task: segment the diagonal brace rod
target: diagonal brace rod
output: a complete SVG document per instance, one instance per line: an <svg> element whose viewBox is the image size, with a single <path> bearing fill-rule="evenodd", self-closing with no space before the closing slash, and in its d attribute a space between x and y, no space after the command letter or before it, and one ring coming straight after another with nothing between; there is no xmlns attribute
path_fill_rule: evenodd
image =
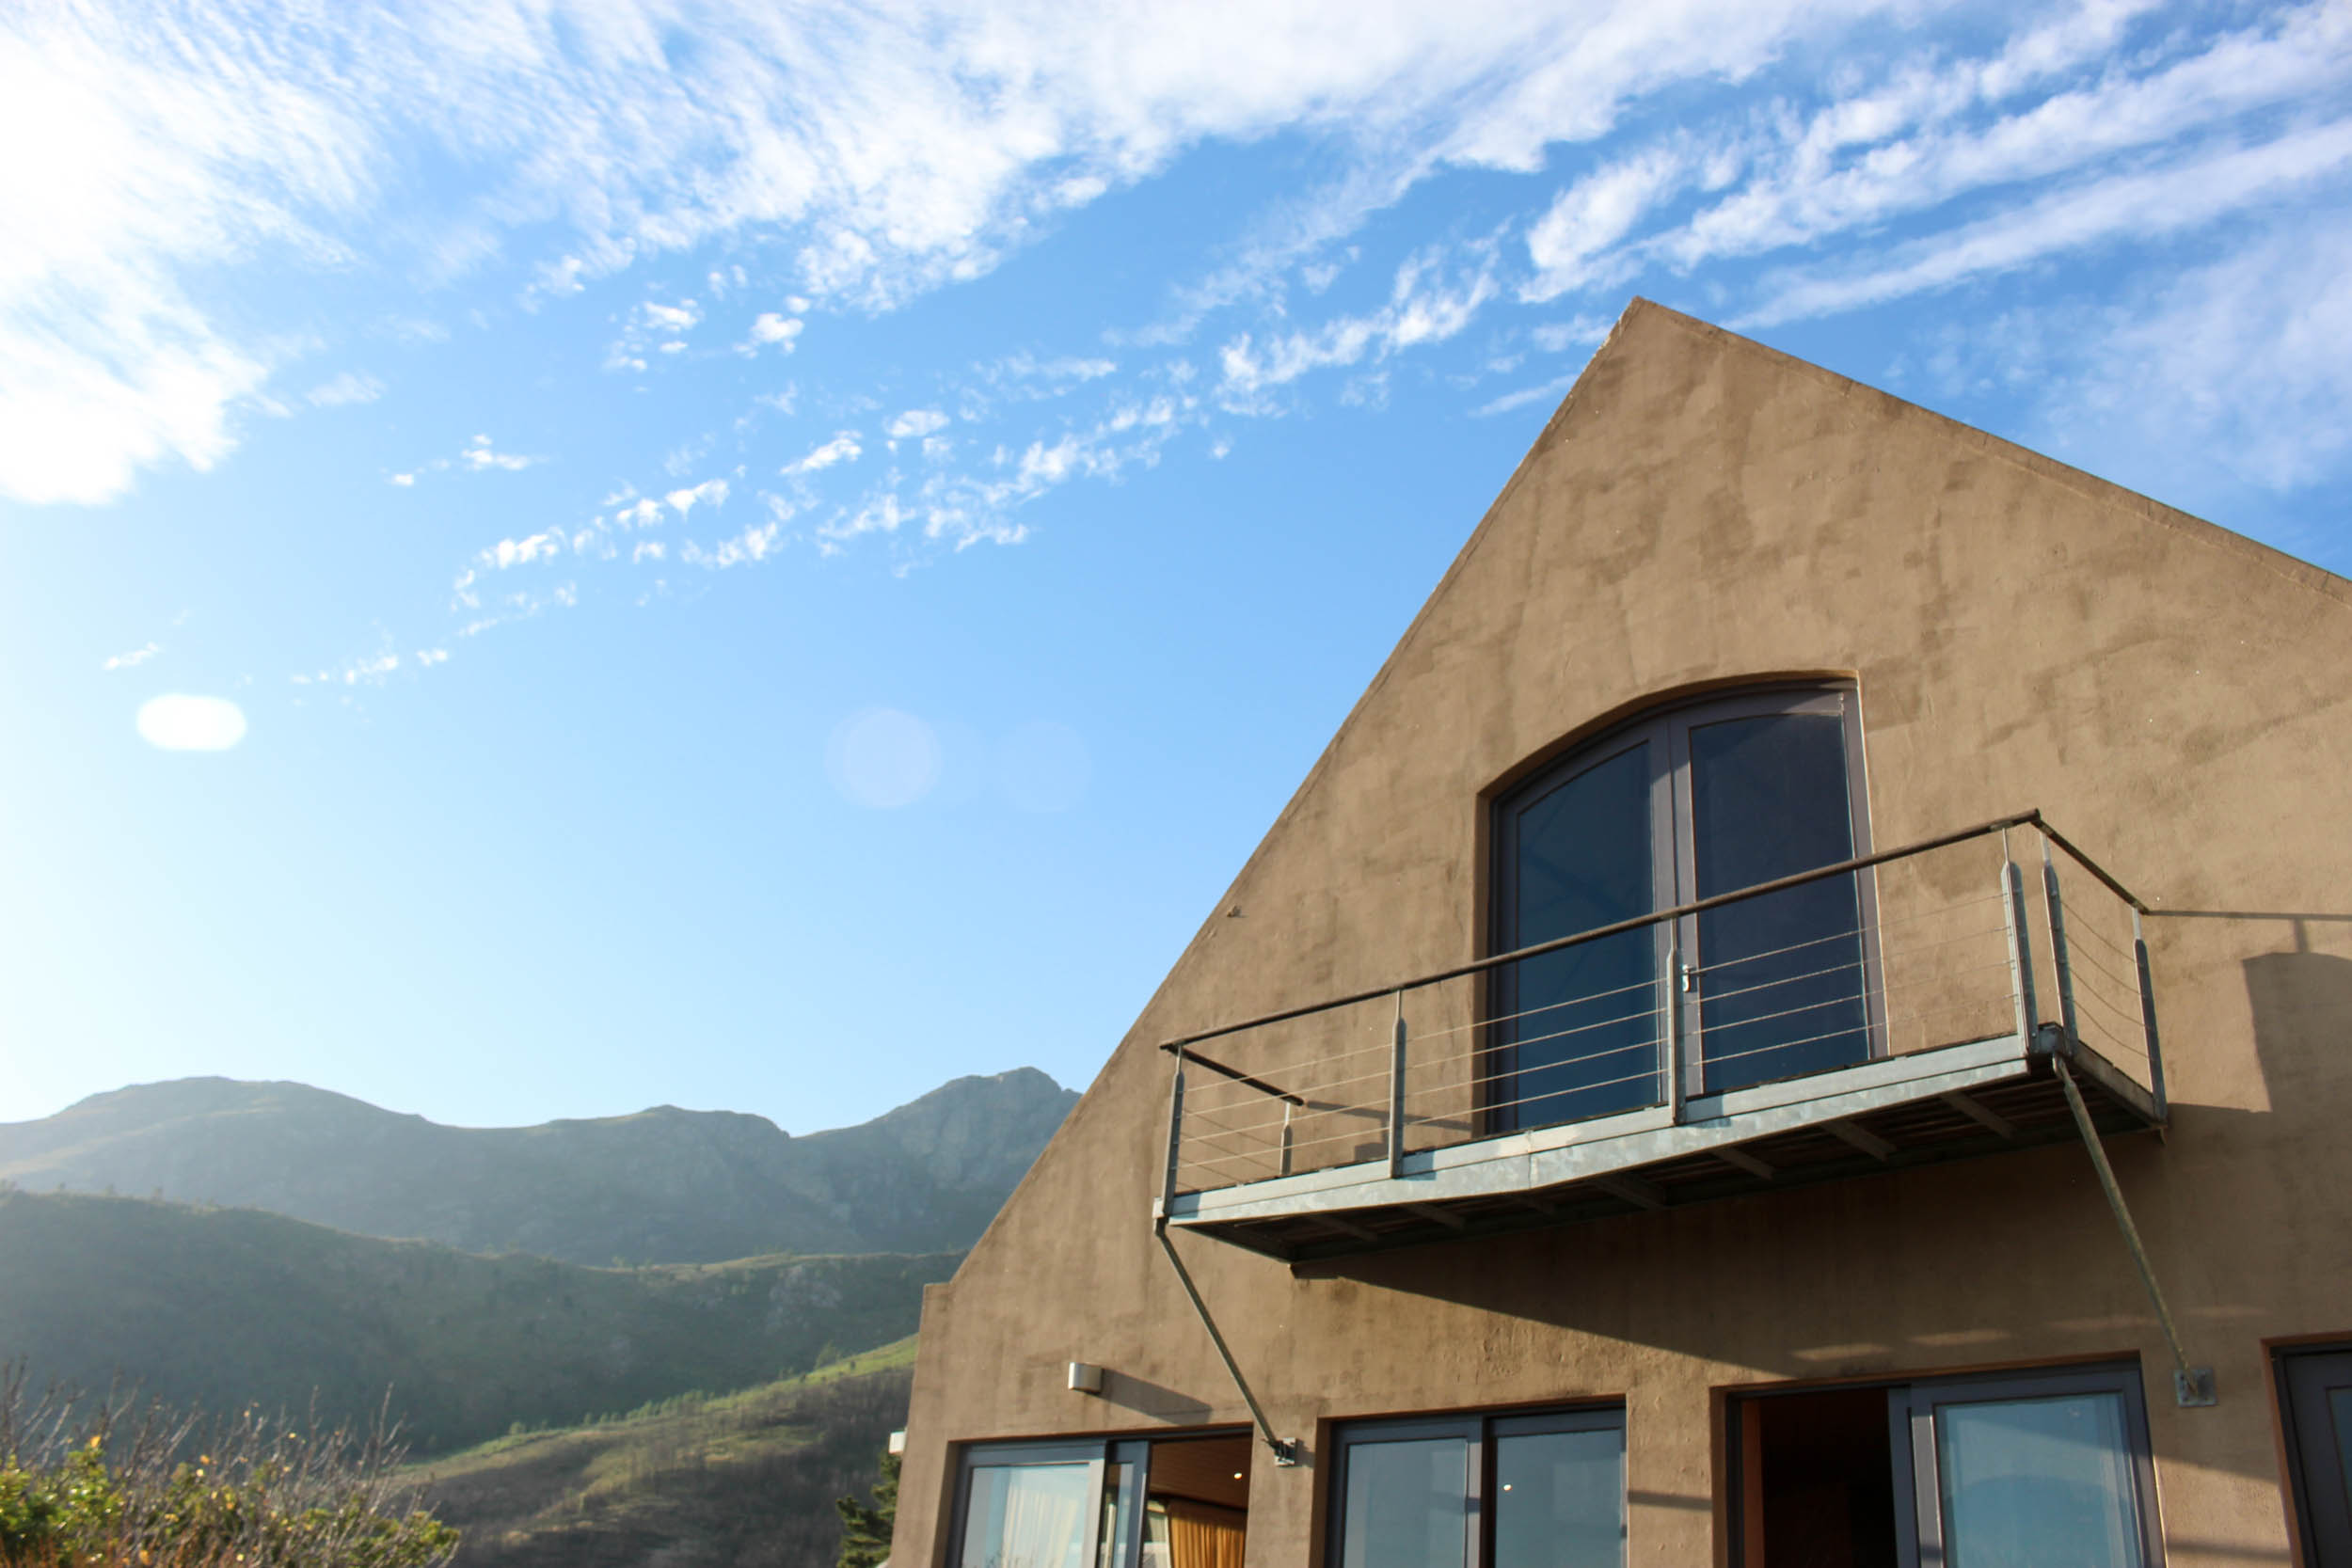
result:
<svg viewBox="0 0 2352 1568"><path fill-rule="evenodd" d="M2064 1059L2054 1059L2053 1065L2075 1123L2089 1151L2099 1181L2151 1302L2174 1360L2176 1402L2183 1406L2208 1405L2216 1402L2210 1368L2194 1368L2188 1362L2179 1333L2086 1105Z"/></svg>
<svg viewBox="0 0 2352 1568"><path fill-rule="evenodd" d="M1272 1453L1277 1465L1295 1465L1298 1461L1297 1443L1277 1437L1271 1424L1247 1381L1189 1273L1168 1234L1164 1216L1154 1225L1154 1232L1227 1370L1248 1409L1259 1434Z"/></svg>

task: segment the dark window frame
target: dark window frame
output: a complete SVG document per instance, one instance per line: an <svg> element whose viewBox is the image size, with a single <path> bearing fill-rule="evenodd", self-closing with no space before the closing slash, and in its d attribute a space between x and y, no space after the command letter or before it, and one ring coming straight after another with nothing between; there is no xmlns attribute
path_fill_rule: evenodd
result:
<svg viewBox="0 0 2352 1568"><path fill-rule="evenodd" d="M1874 852L1859 686L1847 678L1772 681L1697 693L1644 710L1557 752L1487 796L1486 927L1488 951L1502 952L1525 943L1514 915L1518 894L1520 816L1559 786L1638 745L1652 745L1650 849L1653 910L1691 901L1696 882L1690 734L1712 722L1778 714L1832 713L1841 721L1851 854L1857 859ZM1498 1034L1518 1010L1515 965L1494 969L1480 999L1486 1023L1474 1096L1477 1124L1488 1135L1518 1130L1516 1117L1505 1113L1517 1100L1518 1043ZM1661 1006L1680 1009L1683 1084L1690 1098L1706 1094L1704 990L1685 991L1680 975L1668 973L1669 936L1685 955L1696 951L1696 916L1655 927L1652 966L1662 993ZM1888 1054L1875 870L1855 873L1867 1060Z"/></svg>
<svg viewBox="0 0 2352 1568"><path fill-rule="evenodd" d="M1486 1568L1493 1554L1494 1511L1486 1505L1498 1438L1561 1433L1609 1431L1618 1434L1620 1461L1620 1520L1626 1517L1624 1488L1628 1422L1626 1405L1619 1401L1538 1408L1486 1409L1407 1417L1355 1418L1334 1424L1330 1430L1330 1477L1326 1489L1325 1568L1345 1568L1347 1481L1352 1448L1453 1436L1468 1444L1469 1461L1466 1476L1464 1568Z"/></svg>
<svg viewBox="0 0 2352 1568"><path fill-rule="evenodd" d="M2345 1459L2329 1411L2309 1409L2297 1386L2306 1374L2330 1360L2352 1361L2352 1339L2273 1346L2271 1353L2273 1385L2286 1470L2284 1480L2298 1560L2307 1568L2327 1568L2352 1554L2352 1501L2340 1482L2324 1503L2312 1496L2315 1470L2333 1479L2342 1475ZM2315 1451L2322 1444L2313 1440L2314 1429L2325 1436L2326 1454Z"/></svg>

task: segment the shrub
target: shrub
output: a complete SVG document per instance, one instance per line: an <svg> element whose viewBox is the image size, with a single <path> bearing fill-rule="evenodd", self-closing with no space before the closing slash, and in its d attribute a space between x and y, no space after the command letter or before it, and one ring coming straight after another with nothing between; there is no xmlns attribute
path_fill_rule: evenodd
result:
<svg viewBox="0 0 2352 1568"><path fill-rule="evenodd" d="M393 1478L401 1451L381 1419L368 1432L304 1430L249 1409L232 1419L212 1421L114 1398L93 1402L61 1395L28 1398L21 1370L0 1371L0 1564L8 1568L438 1568L454 1555L457 1533L419 1507L414 1490Z"/></svg>

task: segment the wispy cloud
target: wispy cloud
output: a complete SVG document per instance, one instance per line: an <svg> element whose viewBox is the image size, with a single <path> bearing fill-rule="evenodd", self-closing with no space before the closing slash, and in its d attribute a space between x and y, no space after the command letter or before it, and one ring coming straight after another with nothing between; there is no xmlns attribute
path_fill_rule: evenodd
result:
<svg viewBox="0 0 2352 1568"><path fill-rule="evenodd" d="M307 401L318 407L336 407L372 403L380 397L385 389L383 383L373 376L358 372L345 372L310 388L306 395Z"/></svg>
<svg viewBox="0 0 2352 1568"><path fill-rule="evenodd" d="M923 437L945 428L951 422L949 416L938 409L911 409L890 420L884 426L885 435L894 441Z"/></svg>
<svg viewBox="0 0 2352 1568"><path fill-rule="evenodd" d="M473 471L497 470L515 471L526 468L545 459L539 457L498 451L488 435L475 435L457 459L463 467Z"/></svg>
<svg viewBox="0 0 2352 1568"><path fill-rule="evenodd" d="M552 217L560 249L532 257L543 293L574 290L645 258L750 231L788 234L801 294L878 308L986 271L1063 212L1149 176L1192 146L1302 125L1377 154L1373 205L1448 163L1531 169L1549 142L1596 135L1632 95L1672 83L1753 72L1796 39L1877 8L1867 0L1751 0L1715 6L1626 4L1598 13L1486 0L1438 8L1390 0L1367 11L1295 0L1123 11L1072 5L981 8L938 2L810 15L750 0L716 0L694 10L690 35L666 0L625 0L558 11L500 0L405 0L344 8L330 28L290 28L257 0L129 17L99 6L20 10L0 66L0 132L45 155L14 161L0 188L22 244L0 271L0 489L24 499L93 501L122 492L137 469L170 456L207 467L234 446L236 411L274 372L272 341L199 302L192 278L259 256L315 266L407 242L417 252L384 259L443 275L501 258L516 235ZM415 211L424 197L394 175L422 145L453 170L449 211ZM677 344L696 306L654 301L636 325Z"/></svg>
<svg viewBox="0 0 2352 1568"><path fill-rule="evenodd" d="M1474 245L1450 276L1443 256L1432 250L1408 259L1396 273L1388 305L1372 312L1336 316L1312 331L1286 333L1261 342L1246 332L1226 343L1219 353L1223 387L1232 406L1248 407L1257 394L1318 370L1353 366L1370 356L1376 359L1412 347L1444 341L1459 333L1498 292L1491 245Z"/></svg>
<svg viewBox="0 0 2352 1568"><path fill-rule="evenodd" d="M1757 325L1849 310L2016 268L2048 256L2125 240L2141 241L2204 226L2224 215L2265 204L2352 168L2352 119L2292 134L2259 147L2186 157L2150 168L2091 180L2052 191L2021 208L1897 247L1875 267L1791 273L1779 276L1767 300L1745 318Z"/></svg>
<svg viewBox="0 0 2352 1568"><path fill-rule="evenodd" d="M772 312L762 312L755 317L744 342L739 346L746 352L755 353L759 348L773 345L787 353L793 350L806 325L803 318Z"/></svg>
<svg viewBox="0 0 2352 1568"><path fill-rule="evenodd" d="M724 503L731 491L726 479L715 478L693 486L673 489L662 498L678 515L682 521L687 519L695 506L706 503L715 508Z"/></svg>
<svg viewBox="0 0 2352 1568"><path fill-rule="evenodd" d="M151 641L141 647L112 656L103 660L100 668L104 672L134 668L143 665L162 651L161 644Z"/></svg>
<svg viewBox="0 0 2352 1568"><path fill-rule="evenodd" d="M780 471L787 476L813 474L842 463L854 461L862 455L863 449L854 432L843 432L798 459L785 465Z"/></svg>

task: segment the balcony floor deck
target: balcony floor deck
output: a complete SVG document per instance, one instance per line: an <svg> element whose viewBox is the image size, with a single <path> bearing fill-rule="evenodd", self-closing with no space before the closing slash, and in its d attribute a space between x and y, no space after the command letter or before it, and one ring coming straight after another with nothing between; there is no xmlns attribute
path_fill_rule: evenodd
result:
<svg viewBox="0 0 2352 1568"><path fill-rule="evenodd" d="M2078 1135L2052 1062L2062 1053L2102 1133L2159 1130L2165 1122L2157 1098L2096 1052L2046 1027L2030 1039L2013 1035L1872 1061L1808 1077L1688 1101L1680 1122L1663 1108L1407 1152L1394 1177L1385 1159L1173 1196L1166 1213L1170 1227L1205 1234L1295 1264L1464 1236L1539 1228L2069 1140Z"/></svg>

